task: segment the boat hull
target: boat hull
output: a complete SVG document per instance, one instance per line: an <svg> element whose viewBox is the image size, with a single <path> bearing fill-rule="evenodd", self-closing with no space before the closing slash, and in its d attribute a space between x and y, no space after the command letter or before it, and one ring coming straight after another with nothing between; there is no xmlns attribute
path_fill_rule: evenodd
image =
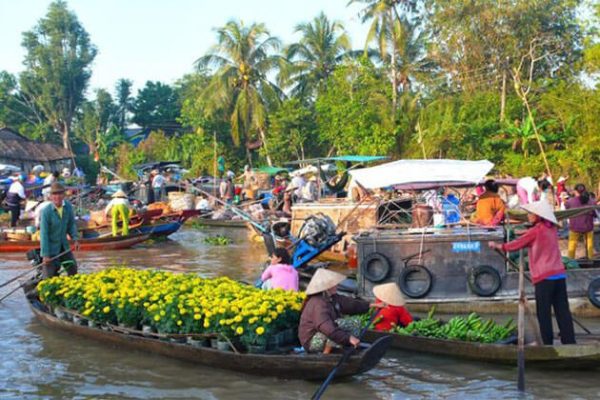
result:
<svg viewBox="0 0 600 400"><path fill-rule="evenodd" d="M169 342L157 339L76 325L70 322L59 319L48 313L38 301L30 302L31 309L37 319L45 326L54 330L60 330L67 333L99 341L140 351L153 353L197 364L265 376L272 376L284 378L312 380L324 379L337 364L340 358L339 354L324 355L320 354L280 355L252 354L227 352L205 347L193 347L189 345ZM369 348L351 356L346 363L342 365L337 374L337 378L346 377L365 372L373 368L383 356L391 343L391 337L383 337L374 342Z"/></svg>
<svg viewBox="0 0 600 400"><path fill-rule="evenodd" d="M392 334L392 348L415 352L446 356L500 364L517 364L517 346L508 344L491 344L410 336ZM594 335L582 335L577 337L578 344L572 345L537 346L525 346L525 357L527 366L533 364L541 367L562 368L595 368L600 367L600 336ZM376 340L381 337L390 335L390 333L370 330L365 336L365 340Z"/></svg>
<svg viewBox="0 0 600 400"><path fill-rule="evenodd" d="M143 242L149 239L150 235L146 234L137 234L124 237L113 237L89 239L83 239L79 240L79 251L96 251L115 250L126 249ZM0 253L5 252L25 252L36 249L40 247L40 241L6 241L4 242L0 242ZM72 241L70 245L74 245Z"/></svg>

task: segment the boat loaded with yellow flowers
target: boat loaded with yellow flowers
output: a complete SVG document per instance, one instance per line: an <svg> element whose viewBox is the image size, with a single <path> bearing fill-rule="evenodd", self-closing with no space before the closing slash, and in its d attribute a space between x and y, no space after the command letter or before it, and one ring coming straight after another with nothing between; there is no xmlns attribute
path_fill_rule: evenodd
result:
<svg viewBox="0 0 600 400"><path fill-rule="evenodd" d="M37 287L37 295L27 295L33 312L43 325L66 332L138 350L151 352L199 364L255 374L304 379L323 379L340 360L341 354L314 354L298 353L294 349L297 345L296 330L305 294L280 290L263 291L227 278L205 279L193 274L181 274L152 270L136 270L124 268L110 268L96 273L56 277L40 282ZM367 371L376 365L390 345L390 338L384 338L358 349L339 370L337 377L349 376Z"/></svg>

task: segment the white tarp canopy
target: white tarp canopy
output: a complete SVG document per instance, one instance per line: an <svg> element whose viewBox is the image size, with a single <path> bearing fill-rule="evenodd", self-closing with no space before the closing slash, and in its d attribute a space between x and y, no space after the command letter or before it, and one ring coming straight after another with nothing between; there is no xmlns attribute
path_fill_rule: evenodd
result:
<svg viewBox="0 0 600 400"><path fill-rule="evenodd" d="M371 167L350 171L351 175L359 184L368 189L373 189L405 184L422 183L465 182L480 183L489 172L495 164L487 160L472 161L437 159L430 160L400 160Z"/></svg>

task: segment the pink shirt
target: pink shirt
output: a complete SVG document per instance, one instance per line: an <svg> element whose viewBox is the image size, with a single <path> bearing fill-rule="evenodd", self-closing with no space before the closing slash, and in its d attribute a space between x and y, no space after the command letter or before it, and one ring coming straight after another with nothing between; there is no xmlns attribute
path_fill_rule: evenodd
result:
<svg viewBox="0 0 600 400"><path fill-rule="evenodd" d="M519 250L526 247L529 248L529 266L532 282L536 284L545 279L556 274L565 273L565 268L563 264L559 247L558 236L556 227L550 223L544 221L537 223L518 238L508 243L503 244L503 251L512 251Z"/></svg>
<svg viewBox="0 0 600 400"><path fill-rule="evenodd" d="M284 264L276 264L274 265L270 265L263 273L260 280L265 281L271 278L271 289L278 289L299 291L299 274L293 266Z"/></svg>

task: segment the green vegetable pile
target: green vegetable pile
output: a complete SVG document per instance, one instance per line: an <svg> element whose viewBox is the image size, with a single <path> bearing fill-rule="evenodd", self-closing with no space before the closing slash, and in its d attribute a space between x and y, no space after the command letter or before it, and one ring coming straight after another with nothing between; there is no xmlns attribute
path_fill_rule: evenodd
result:
<svg viewBox="0 0 600 400"><path fill-rule="evenodd" d="M232 241L229 237L221 235L214 235L216 236L211 236L207 237L204 239L204 243L212 245L220 246L224 246L228 245L232 243Z"/></svg>
<svg viewBox="0 0 600 400"><path fill-rule="evenodd" d="M497 324L491 319L484 321L480 316L475 313L471 313L467 317L461 316L457 316L444 323L437 319L433 318L434 308L432 308L426 318L413 322L406 327L394 327L390 332L402 335L410 335L428 337L442 339L456 340L485 343L494 343L507 338L515 331L515 326L512 319L503 325Z"/></svg>

